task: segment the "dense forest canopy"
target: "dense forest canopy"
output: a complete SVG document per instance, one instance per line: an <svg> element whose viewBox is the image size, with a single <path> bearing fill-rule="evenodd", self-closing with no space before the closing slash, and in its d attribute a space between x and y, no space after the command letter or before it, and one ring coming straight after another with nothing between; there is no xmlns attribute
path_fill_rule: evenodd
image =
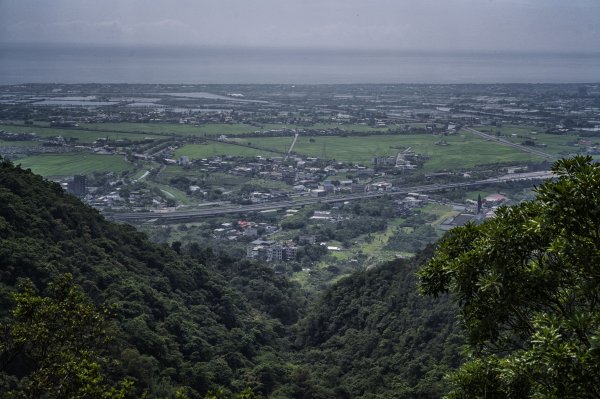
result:
<svg viewBox="0 0 600 399"><path fill-rule="evenodd" d="M451 398L476 397L499 397L600 398L600 247L600 164L592 162L591 157L577 157L559 161L552 167L559 179L546 182L536 189L537 199L513 207L500 209L495 218L478 226L470 225L452 230L442 241L434 257L420 273L422 292L435 295L451 291L460 305L460 314L471 350L470 360L453 375Z"/></svg>
<svg viewBox="0 0 600 399"><path fill-rule="evenodd" d="M283 339L285 328L280 320L254 308L241 292L231 287L222 275L187 256L180 255L167 246L153 244L130 226L113 224L104 220L96 210L84 205L76 198L66 194L58 184L48 182L30 172L3 162L0 168L0 260L1 268L0 299L3 319L14 305L11 296L19 280L27 277L39 291L64 273L72 274L74 281L95 304L114 307L116 339L112 346L119 364L115 378L130 376L139 392L148 391L154 396L168 396L179 387L186 387L190 395L196 396L220 387L240 391L248 386L261 391L263 383L257 369L260 357L270 354L277 359L286 345ZM5 389L17 389L19 377L28 372L22 367L13 370L14 363L3 368Z"/></svg>

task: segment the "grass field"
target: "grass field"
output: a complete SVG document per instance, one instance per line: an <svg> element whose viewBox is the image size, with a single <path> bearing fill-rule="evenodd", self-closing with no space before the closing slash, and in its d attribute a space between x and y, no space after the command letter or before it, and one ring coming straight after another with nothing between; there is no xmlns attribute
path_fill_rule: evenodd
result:
<svg viewBox="0 0 600 399"><path fill-rule="evenodd" d="M360 124L347 124L328 122L322 122L307 126L303 125L269 123L259 127L245 124L220 124L216 123L194 126L185 124L163 123L132 123L128 122L114 123L81 123L79 127L87 130L76 129L40 128L42 126L48 126L48 123L37 123L33 126L7 126L7 130L17 132L36 132L41 136L49 136L78 137L81 142L91 142L98 137L121 138L127 138L131 140L137 140L141 139L140 135L150 136L155 135L209 136L230 135L234 134L240 135L262 131L289 129L325 130L336 128L348 132L366 132L374 134L381 132L386 132L390 129L396 129L400 125L392 125L384 127L372 127ZM408 125L418 127L424 127L424 123L413 123ZM89 130L102 132L101 137Z"/></svg>
<svg viewBox="0 0 600 399"><path fill-rule="evenodd" d="M394 250L389 250L385 249L389 239L396 233L399 226L403 220L402 218L396 218L389 221L387 228L381 232L368 234L358 238L358 245L354 246L350 251L339 253L338 257L345 258L356 257L359 251L368 256L367 264L377 265L395 258L399 253L405 256L414 254L401 252ZM436 220L431 223L432 226L437 226L449 217L457 215L459 213L452 210L452 207L438 204L430 204L420 209L422 213L436 215ZM367 235L371 237L371 241L366 239ZM412 231L412 228L404 228L407 229Z"/></svg>
<svg viewBox="0 0 600 399"><path fill-rule="evenodd" d="M511 125L507 125L499 128L495 127L477 129L489 133L501 132L504 138L512 142L520 144L526 140L531 140L538 144L545 144L548 146L543 148L539 147L540 150L553 154L566 156L579 153L579 147L572 144L579 141L579 136L574 134L557 135L553 134L541 133L538 128L527 126ZM600 141L596 138L591 138L592 143ZM511 136L515 134L518 136Z"/></svg>
<svg viewBox="0 0 600 399"><path fill-rule="evenodd" d="M247 157L254 157L259 155L264 156L280 156L280 154L266 150L250 148L242 146L218 142L210 142L206 144L194 144L186 145L176 150L175 153L176 157L187 156L192 159L200 159L215 156L229 155Z"/></svg>
<svg viewBox="0 0 600 399"><path fill-rule="evenodd" d="M0 140L0 147L21 147L25 148L32 147L40 146L42 144L41 143L33 141L10 141Z"/></svg>
<svg viewBox="0 0 600 399"><path fill-rule="evenodd" d="M511 141L519 144L526 140L532 140L537 144L546 144L548 147L538 148L541 150L553 154L567 156L576 154L580 152L580 147L572 144L579 141L577 136L573 135L556 135L539 133L537 134L522 135L521 137L514 137L510 136L506 138ZM600 141L592 139L591 142Z"/></svg>
<svg viewBox="0 0 600 399"><path fill-rule="evenodd" d="M390 220L386 229L380 232L375 232L356 237L353 241L357 242L352 247L340 252L330 252L329 254L339 261L347 261L362 254L366 255L368 259L363 263L366 265L375 265L395 258L397 251L388 250L384 249L390 237L395 234L396 230L401 222L402 218L396 218ZM341 246L340 242L330 241L327 245L336 246ZM320 263L321 268L328 266L327 262L325 261Z"/></svg>
<svg viewBox="0 0 600 399"><path fill-rule="evenodd" d="M304 126L306 125L280 124L265 124L262 128L257 130L278 130L284 128L296 129L317 130L323 129L323 130L336 128L344 131L351 132L386 132L390 128L395 128L399 127L396 125L380 128L359 124L351 124L329 123L321 122L323 123L316 123L312 125Z"/></svg>
<svg viewBox="0 0 600 399"><path fill-rule="evenodd" d="M105 131L120 131L144 133L185 135L200 136L216 136L220 135L253 133L257 131L289 129L332 129L337 128L349 132L385 132L390 128L396 128L396 125L383 128L378 128L355 124L321 123L317 123L309 126L289 124L265 124L259 127L245 124L207 124L196 126L181 124L145 123L100 123L98 124L80 124L84 128Z"/></svg>
<svg viewBox="0 0 600 399"><path fill-rule="evenodd" d="M260 130L276 130L281 129L284 127L289 128L308 129L306 130L317 129L338 129L349 132L372 132L370 133L386 132L390 129L396 129L399 127L407 125L412 127L423 128L429 124L425 123L412 123L392 124L385 127L373 127L361 124L342 123L324 122L319 122L309 126L304 125L282 124L265 124Z"/></svg>
<svg viewBox="0 0 600 399"><path fill-rule="evenodd" d="M371 164L371 159L375 156L395 156L401 147L405 148L410 147L418 153L427 155L431 158L424 165L424 171L434 171L458 168L469 168L476 165L500 162L524 162L532 160L538 160L538 158L511 148L501 146L474 136L467 134L443 137L447 142L448 146L439 146L434 144L443 138L437 136L419 134L421 135L381 135L362 137L343 137L339 136L319 137L299 137L294 149L295 153L346 162L355 162L365 164ZM286 151L291 143L292 137L275 137L271 138L252 138L247 140L252 144L268 150Z"/></svg>
<svg viewBox="0 0 600 399"><path fill-rule="evenodd" d="M202 136L206 135L213 136L232 134L237 134L250 133L259 129L256 127L244 124L208 124L196 126L181 124L145 123L103 123L99 124L82 124L82 126L91 129L105 131L122 131L144 133L185 135L198 136Z"/></svg>
<svg viewBox="0 0 600 399"><path fill-rule="evenodd" d="M147 184L158 188L165 194L166 194L166 198L171 198L175 200L180 204L188 204L189 200L188 196L180 190L171 186L150 181L146 181Z"/></svg>
<svg viewBox="0 0 600 399"><path fill-rule="evenodd" d="M528 134L533 131L539 133L540 129L533 126L521 125L512 125L508 124L501 127L493 126L479 127L475 129L484 132L493 134L499 132L505 135L509 135L513 133L518 134Z"/></svg>
<svg viewBox="0 0 600 399"><path fill-rule="evenodd" d="M131 171L135 173L129 177L132 180L138 180L142 178L143 176L147 175L146 173L154 169L158 169L160 167L158 163L152 162L143 162L139 161L136 163L136 167L139 170L133 171Z"/></svg>
<svg viewBox="0 0 600 399"><path fill-rule="evenodd" d="M86 153L72 153L68 154L50 154L33 156L20 159L13 163L20 164L24 168L29 168L34 172L43 176L68 176L76 174L90 174L94 172L119 172L129 169L132 165L119 156L90 154Z"/></svg>
<svg viewBox="0 0 600 399"><path fill-rule="evenodd" d="M112 140L125 139L133 141L141 141L147 138L161 138L161 136L155 136L147 134L123 133L119 133L107 131L97 131L99 132L73 129L47 128L38 128L26 126L7 126L4 130L17 133L35 133L40 137L54 137L61 136L65 138L76 138L78 143L91 143L100 138L108 138Z"/></svg>
<svg viewBox="0 0 600 399"><path fill-rule="evenodd" d="M422 213L434 215L437 219L430 223L433 227L438 226L446 220L459 214L459 212L453 210L450 206L432 203L420 209Z"/></svg>

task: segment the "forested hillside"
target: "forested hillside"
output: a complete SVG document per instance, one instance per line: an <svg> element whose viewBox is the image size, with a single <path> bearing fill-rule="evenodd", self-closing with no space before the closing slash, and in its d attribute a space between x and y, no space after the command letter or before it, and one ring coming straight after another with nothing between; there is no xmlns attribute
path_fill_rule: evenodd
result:
<svg viewBox="0 0 600 399"><path fill-rule="evenodd" d="M74 350L76 361L86 360L93 375L102 371L105 386L123 386L117 381L130 381L131 388L109 393L107 397L136 397L146 392L149 397L174 397L176 392L192 398L204 396L209 390L223 389L225 394L251 388L256 395L284 398L377 397L439 397L444 390L442 375L460 363L458 355L461 342L455 322L456 308L445 298L435 300L417 295L415 275L418 265L431 254L431 247L416 260L391 262L342 280L309 305L300 288L262 264L229 258L199 244L184 247L153 244L130 226L106 222L98 212L63 192L60 186L4 161L0 167L0 306L4 344L0 345L0 392L15 392L47 386L65 388L55 377L68 374L67 365L53 363L46 352L64 355L66 350ZM42 357L47 363L41 378L37 363ZM81 388L93 398L89 385ZM52 349L37 348L43 343Z"/></svg>
<svg viewBox="0 0 600 399"><path fill-rule="evenodd" d="M300 325L296 345L303 348L302 359L312 369L318 385L328 388L336 397L366 397L429 398L440 397L445 390L442 376L460 364L459 353L463 340L456 323L456 309L446 296L436 299L421 297L415 289L416 280L415 273L419 266L432 252L432 247L428 247L418 258L411 260L396 260L367 271L357 273L333 286L314 306Z"/></svg>
<svg viewBox="0 0 600 399"><path fill-rule="evenodd" d="M575 399L600 397L600 238L600 164L587 155L557 161L552 168L556 178L545 182L535 189L537 198L512 207L501 207L495 217L479 225L470 224L452 230L442 239L434 256L419 273L421 291L434 296L451 293L460 305L460 316L468 344L468 360L450 378L452 389L447 398L548 398Z"/></svg>
<svg viewBox="0 0 600 399"><path fill-rule="evenodd" d="M133 377L139 392L146 390L157 396L170 395L177 386L192 387L189 392L193 395L221 386L239 391L248 385L261 390L261 377L255 371L259 357L272 353L276 360L284 348L284 328L280 321L255 308L219 274L186 256L181 256L168 247L153 244L131 227L107 222L93 209L83 205L78 199L64 193L59 185L45 181L40 177L5 162L0 167L0 307L4 319L13 305L10 296L20 278L30 278L40 290L56 277L71 272L75 281L96 304L114 305L117 336L118 358L121 368L117 375ZM5 375L23 375L24 369L15 370L4 364L5 382L11 386L16 383Z"/></svg>

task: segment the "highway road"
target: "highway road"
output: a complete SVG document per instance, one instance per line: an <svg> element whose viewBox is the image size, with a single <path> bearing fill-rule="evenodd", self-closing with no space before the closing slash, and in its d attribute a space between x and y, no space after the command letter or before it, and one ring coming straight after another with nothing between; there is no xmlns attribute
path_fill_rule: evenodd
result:
<svg viewBox="0 0 600 399"><path fill-rule="evenodd" d="M454 188L458 188L513 181L548 179L554 177L551 171L510 174L490 179L444 184L436 184L397 188L393 191L381 191L328 196L319 198L303 196L284 201L246 205L227 204L204 209L183 211L163 212L107 213L103 213L107 218L118 221L129 222L159 221L163 223L171 223L194 220L212 216L233 213L244 213L254 211L262 211L298 207L319 203L332 203L379 197L387 195L391 196L404 195L411 193L424 193L444 190Z"/></svg>

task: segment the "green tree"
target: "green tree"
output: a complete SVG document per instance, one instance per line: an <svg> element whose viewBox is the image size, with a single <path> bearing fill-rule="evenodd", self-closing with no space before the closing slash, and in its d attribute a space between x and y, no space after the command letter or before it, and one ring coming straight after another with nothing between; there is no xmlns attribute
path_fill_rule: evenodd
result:
<svg viewBox="0 0 600 399"><path fill-rule="evenodd" d="M40 296L31 280L22 280L18 291L13 296L15 306L11 313L11 318L2 324L3 341L0 345L0 370L4 375L4 381L9 380L8 376L12 376L16 386L9 387L6 397L37 398L122 398L131 390L132 382L124 379L116 384L107 377L106 368L109 362L106 349L111 340L106 317L106 311L98 310L90 300L74 285L70 274L66 274L48 285L47 296Z"/></svg>
<svg viewBox="0 0 600 399"><path fill-rule="evenodd" d="M499 208L496 218L477 226L471 224L451 231L441 242L434 257L419 273L421 292L434 296L451 291L460 306L460 316L469 344L469 360L449 378L454 388L449 398L496 397L600 398L600 165L593 163L591 157L576 157L559 161L552 167L558 179L546 182L536 189L537 199L512 207Z"/></svg>

